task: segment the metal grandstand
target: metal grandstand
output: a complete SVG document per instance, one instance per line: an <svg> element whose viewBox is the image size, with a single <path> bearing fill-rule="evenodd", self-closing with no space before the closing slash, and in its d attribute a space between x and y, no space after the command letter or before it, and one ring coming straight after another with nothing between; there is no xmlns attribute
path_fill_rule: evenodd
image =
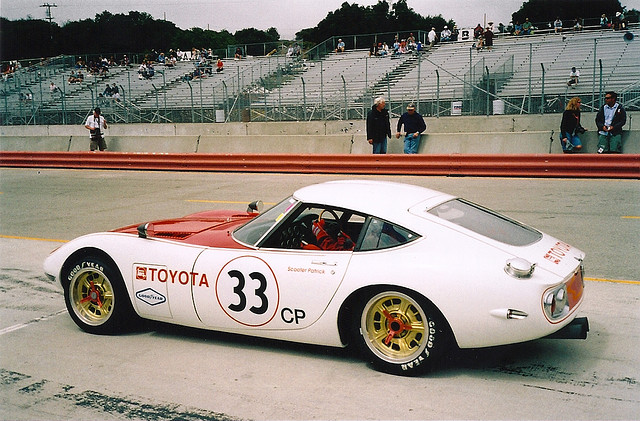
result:
<svg viewBox="0 0 640 421"><path fill-rule="evenodd" d="M596 109L602 104L602 92L613 90L619 92L619 99L628 110L640 110L640 43L638 26L626 31L592 30L539 34L524 37L497 36L493 50L476 51L472 40L439 44L424 52L370 58L367 47L361 44L394 37L389 34L350 36L352 48L338 54L325 45L335 45L336 37L324 43L321 54L318 47L298 57L288 57L283 53L239 59L224 59L224 71L193 79L185 77L194 70L195 61L178 61L174 67L158 65L153 79L139 79L136 66L112 66L104 76L86 76L82 83L68 84L67 80L75 65L74 57L64 56L3 76L0 88L0 125L49 124L81 124L94 106L100 106L111 123L337 120L363 119L376 96L385 96L393 116L398 116L409 102L415 103L424 116L511 114L531 114L561 112L568 99L574 96L581 96L584 112ZM121 95L119 101L99 96L107 83L118 85ZM579 83L571 87L567 85L570 69L574 66L581 72ZM58 85L59 91L51 93L48 88L51 81ZM416 31L420 39L425 33Z"/></svg>

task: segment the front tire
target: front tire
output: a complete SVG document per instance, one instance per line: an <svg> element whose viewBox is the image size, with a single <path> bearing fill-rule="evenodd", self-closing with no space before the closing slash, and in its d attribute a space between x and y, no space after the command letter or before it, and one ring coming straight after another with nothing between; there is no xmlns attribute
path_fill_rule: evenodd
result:
<svg viewBox="0 0 640 421"><path fill-rule="evenodd" d="M65 266L61 274L63 282L64 293L66 306L71 317L80 328L88 333L99 334L112 334L122 331L135 317L122 277L115 264L98 256L91 255L78 258L69 262Z"/></svg>
<svg viewBox="0 0 640 421"><path fill-rule="evenodd" d="M416 294L395 290L389 290L368 296L362 301L359 307L360 311L355 314L352 333L355 337L357 346L362 354L376 369L390 374L410 376L422 374L432 368L448 347L450 336L448 326L440 314L431 303Z"/></svg>

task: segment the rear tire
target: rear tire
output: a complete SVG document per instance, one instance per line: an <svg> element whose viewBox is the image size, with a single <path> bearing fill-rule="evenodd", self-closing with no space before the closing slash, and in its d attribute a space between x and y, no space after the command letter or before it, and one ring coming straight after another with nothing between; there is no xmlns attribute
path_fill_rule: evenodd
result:
<svg viewBox="0 0 640 421"><path fill-rule="evenodd" d="M61 276L63 283L65 302L70 315L76 324L84 331L94 334L112 334L122 331L131 326L137 317L134 312L121 275L116 266L107 259L94 255L86 255L67 262L64 267Z"/></svg>
<svg viewBox="0 0 640 421"><path fill-rule="evenodd" d="M434 368L439 359L449 347L451 337L448 326L439 312L430 302L417 294L398 290L388 290L364 297L354 315L351 334L360 352L377 370L391 374L410 376L422 374Z"/></svg>

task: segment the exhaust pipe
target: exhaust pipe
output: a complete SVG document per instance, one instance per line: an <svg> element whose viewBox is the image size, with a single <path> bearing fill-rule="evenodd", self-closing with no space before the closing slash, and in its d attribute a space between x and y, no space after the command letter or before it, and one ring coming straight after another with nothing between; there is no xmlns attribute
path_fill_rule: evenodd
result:
<svg viewBox="0 0 640 421"><path fill-rule="evenodd" d="M589 330L589 325L588 320L585 316L580 318L576 318L570 323L558 331L552 334L545 337L545 339L587 339L587 333Z"/></svg>

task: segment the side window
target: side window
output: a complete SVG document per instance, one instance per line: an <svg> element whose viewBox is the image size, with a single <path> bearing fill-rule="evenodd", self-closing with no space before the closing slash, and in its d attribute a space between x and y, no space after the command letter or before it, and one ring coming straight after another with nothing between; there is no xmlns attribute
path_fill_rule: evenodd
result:
<svg viewBox="0 0 640 421"><path fill-rule="evenodd" d="M407 243L418 238L418 235L397 225L385 221L377 218L371 217L360 246L359 251L366 251L382 249L393 247Z"/></svg>
<svg viewBox="0 0 640 421"><path fill-rule="evenodd" d="M314 204L302 204L286 216L286 220L263 241L260 247L281 249L332 250L352 250L355 242L358 238L366 220L365 216L346 210L326 207ZM322 231L314 228L314 224L321 220ZM333 240L325 240L327 236Z"/></svg>

